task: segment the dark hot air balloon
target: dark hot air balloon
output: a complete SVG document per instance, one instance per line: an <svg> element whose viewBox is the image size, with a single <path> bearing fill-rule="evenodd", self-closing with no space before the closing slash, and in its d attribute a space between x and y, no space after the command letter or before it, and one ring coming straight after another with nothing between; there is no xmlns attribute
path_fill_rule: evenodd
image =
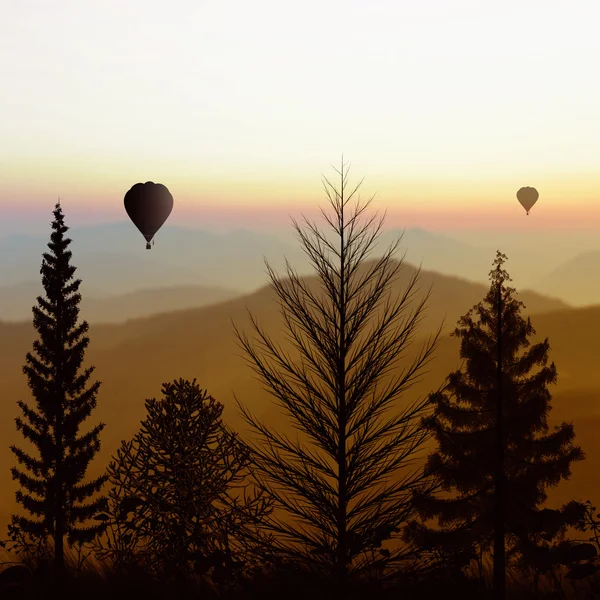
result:
<svg viewBox="0 0 600 600"><path fill-rule="evenodd" d="M145 238L147 242L146 249L151 249L150 242L156 233L165 222L171 213L174 202L172 196L164 184L149 182L136 184L125 194L124 203L127 214Z"/></svg>
<svg viewBox="0 0 600 600"><path fill-rule="evenodd" d="M525 209L528 216L529 212L538 199L539 195L536 189L532 187L523 187L517 191L517 197L520 203Z"/></svg>

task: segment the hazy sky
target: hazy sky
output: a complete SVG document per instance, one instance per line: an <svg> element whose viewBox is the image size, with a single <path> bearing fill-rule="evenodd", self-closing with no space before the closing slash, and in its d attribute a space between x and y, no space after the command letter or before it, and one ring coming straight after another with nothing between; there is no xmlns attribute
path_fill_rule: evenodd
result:
<svg viewBox="0 0 600 600"><path fill-rule="evenodd" d="M354 177L366 176L365 195L377 193L374 206L388 208L390 223L438 230L502 228L537 232L555 228L596 229L600 220L600 80L597 75L600 64L600 4L595 0L506 0L501 3L460 0L306 0L294 3L283 0L174 0L20 1L5 4L0 21L0 208L3 225L24 230L28 221L47 223L57 195L75 223L123 217L123 195L135 182L150 180L165 183L176 198L172 222L261 225L287 223L287 216L322 202L320 175L334 176L330 163L338 164L342 153L351 161ZM516 189L529 184L540 191L539 201L528 218L515 199Z"/></svg>

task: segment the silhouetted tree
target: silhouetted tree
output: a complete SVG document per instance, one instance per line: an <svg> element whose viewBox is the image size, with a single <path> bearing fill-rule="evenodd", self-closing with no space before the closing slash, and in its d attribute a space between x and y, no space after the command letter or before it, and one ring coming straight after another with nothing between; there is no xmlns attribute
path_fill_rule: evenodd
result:
<svg viewBox="0 0 600 600"><path fill-rule="evenodd" d="M78 292L81 280L72 280L77 267L70 265L72 253L67 249L72 239L64 237L67 231L61 206L56 204L49 253L44 253L41 269L45 297L39 296L33 310L33 324L41 337L33 343L33 353L28 353L23 369L36 402L36 409L21 401L17 401L23 416L16 419L17 430L37 449L37 457L16 446L10 447L20 466L11 469L13 479L22 487L16 494L16 501L32 516L13 515L9 533L14 543L24 536L40 540L52 536L54 547L54 571L57 584L61 585L64 573L64 535L71 545L90 541L103 529L101 524L85 524L104 504L104 497L91 498L104 486L106 475L85 483L84 479L90 462L100 448L100 433L105 425L101 423L85 433L80 433L80 428L96 406L99 381L85 388L94 366L81 371L85 351L89 342L87 321L77 324L81 296Z"/></svg>
<svg viewBox="0 0 600 600"><path fill-rule="evenodd" d="M314 292L287 263L288 280L279 279L266 261L271 285L278 297L289 338L300 354L300 361L295 362L265 334L250 314L264 357L259 354L245 335L234 329L247 359L266 388L289 415L307 442L295 441L259 422L238 402L245 419L262 443L253 443L258 485L274 499L278 514L270 516L265 526L275 535L274 548L278 555L331 574L340 598L349 593L347 583L350 575L378 571L409 556L408 547L382 548L383 541L391 539L405 521L412 516L411 490L429 488L430 481L412 465L429 434L420 427L419 417L427 413L427 400L400 403L400 395L416 380L437 344L439 331L406 369L398 368L415 331L429 294L422 299L414 311L402 318L414 294L419 271L410 280L405 290L397 297L391 289L403 264L392 258L400 239L377 260L366 260L378 239L384 218L374 225L376 215L362 223L360 219L370 203L357 200L352 214L347 207L361 183L348 194L347 170L342 162L339 190L324 177L324 187L334 212L332 217L320 210L333 231L333 241L307 220L306 232L292 220L299 239L316 270L320 289Z"/></svg>
<svg viewBox="0 0 600 600"><path fill-rule="evenodd" d="M565 565L572 568L565 574L569 578L574 567L576 572L579 567L579 561L595 558L597 554L596 547L589 543L582 544L576 540L566 539L568 527L574 527L580 529L585 526L587 508L585 504L575 501L571 501L559 510L543 509L534 514L525 525L515 544L515 550L518 554L518 566L522 571L532 573L531 592L537 597L539 586L540 577L545 576L551 580L556 590L561 589L562 583L556 575ZM586 576L592 573L588 571Z"/></svg>
<svg viewBox="0 0 600 600"><path fill-rule="evenodd" d="M407 531L408 536L426 546L440 546L450 549L465 549L477 544L487 547L494 541L494 588L496 599L505 597L505 544L508 538L513 548L519 539L533 541L537 533L544 531L539 509L547 499L545 488L571 476L571 463L584 459L582 449L573 445L574 435L573 425L564 423L550 431L547 422L551 396L547 386L556 382L557 375L554 363L547 367L549 346L548 339L520 353L520 349L530 346L528 337L535 333L529 318L525 321L520 314L523 304L513 297L514 289L504 285L510 278L502 266L507 257L498 251L490 277L492 283L487 296L463 317L453 334L461 338L460 356L466 360L465 368L450 374L446 389L431 396L436 408L435 414L423 420L423 425L434 433L439 449L428 458L425 473L441 480L443 490L450 494L444 497L431 493L414 495L423 520L438 518L441 531L413 521ZM572 519L573 506L563 508L563 519ZM554 536L562 529L554 523L551 527ZM531 372L538 365L540 370Z"/></svg>
<svg viewBox="0 0 600 600"><path fill-rule="evenodd" d="M249 449L222 423L223 406L199 387L196 381L180 380L162 386L163 400L150 399L146 401L147 418L142 421L140 430L130 442L123 441L115 459L110 463L108 471L112 488L109 492L108 511L97 517L107 522L107 538L99 541L99 558L109 558L117 568L138 564L156 575L183 581L194 575L211 574L213 579L231 578L254 560L253 547L266 541L256 526L270 509L270 503L260 491L248 489Z"/></svg>

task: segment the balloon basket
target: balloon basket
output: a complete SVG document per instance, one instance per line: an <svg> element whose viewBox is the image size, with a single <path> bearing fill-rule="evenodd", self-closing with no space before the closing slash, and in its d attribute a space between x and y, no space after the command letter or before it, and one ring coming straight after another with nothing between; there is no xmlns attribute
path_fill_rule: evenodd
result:
<svg viewBox="0 0 600 600"><path fill-rule="evenodd" d="M146 248L147 249L151 249L151 247L150 243L147 243Z"/></svg>

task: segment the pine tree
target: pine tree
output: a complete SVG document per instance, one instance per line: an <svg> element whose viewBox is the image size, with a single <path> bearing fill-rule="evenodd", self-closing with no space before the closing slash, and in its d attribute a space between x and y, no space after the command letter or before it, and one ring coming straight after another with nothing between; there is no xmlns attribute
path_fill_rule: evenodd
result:
<svg viewBox="0 0 600 600"><path fill-rule="evenodd" d="M446 389L431 396L436 414L423 420L424 426L434 433L439 448L428 459L425 472L439 480L447 495L423 494L414 498L424 520L438 518L441 529L434 529L413 521L407 529L407 536L426 546L457 550L476 546L485 549L494 541L494 588L496 599L505 596L505 552L507 540L511 549L521 540L536 535L531 524L540 522L541 507L547 499L546 488L570 476L572 462L584 459L582 449L574 444L573 424L563 423L550 431L547 422L551 397L547 386L557 381L555 363L548 365L549 339L530 346L529 336L536 334L529 318L525 321L520 314L523 304L513 297L515 289L505 285L510 278L502 266L507 257L498 251L491 274L491 287L483 302L476 305L462 318L453 334L461 338L460 357L466 360L464 367L450 374ZM573 506L563 509L565 519L569 518L573 511Z"/></svg>
<svg viewBox="0 0 600 600"><path fill-rule="evenodd" d="M93 367L80 371L89 341L87 321L77 324L81 295L77 292L82 280L72 280L76 267L69 264L72 254L68 249L71 239L64 236L68 230L59 202L55 207L49 253L44 253L41 269L45 297L39 296L33 310L33 323L40 337L33 344L33 352L27 353L24 371L37 406L33 409L25 401L17 401L23 415L16 419L17 430L37 449L37 457L16 446L10 447L20 465L11 469L13 480L17 481L21 489L16 492L16 500L30 516L13 515L9 531L11 539L54 539L54 572L57 585L61 586L64 576L64 536L70 545L90 541L103 529L103 524L87 524L88 520L104 506L104 497L92 498L103 486L107 476L101 476L89 482L84 482L88 465L100 448L99 436L104 427L102 423L81 434L80 427L96 406L96 396L101 382L96 382L85 389Z"/></svg>
<svg viewBox="0 0 600 600"><path fill-rule="evenodd" d="M419 276L419 270L399 293L393 287L404 264L392 258L400 239L375 260L369 261L385 220L375 216L361 220L370 202L353 201L360 185L348 190L348 171L342 163L339 188L324 178L324 185L333 214L320 210L332 230L331 237L307 220L306 232L294 221L296 232L318 275L318 289L312 289L288 264L287 279L279 278L267 263L271 284L278 297L287 334L301 358L296 362L252 320L261 352L236 328L236 334L249 362L268 391L289 416L304 439L295 440L262 424L239 403L240 409L260 442L253 444L258 484L274 499L276 509L265 525L275 537L274 550L285 560L314 569L333 583L336 598L348 598L350 579L381 571L410 557L412 549L396 543L396 547L386 547L413 513L411 491L429 486L429 481L412 462L422 453L429 434L420 427L420 418L429 410L428 399L405 400L401 395L420 377L437 344L438 331L409 364L403 365L401 361L422 317L428 293L409 311Z"/></svg>

